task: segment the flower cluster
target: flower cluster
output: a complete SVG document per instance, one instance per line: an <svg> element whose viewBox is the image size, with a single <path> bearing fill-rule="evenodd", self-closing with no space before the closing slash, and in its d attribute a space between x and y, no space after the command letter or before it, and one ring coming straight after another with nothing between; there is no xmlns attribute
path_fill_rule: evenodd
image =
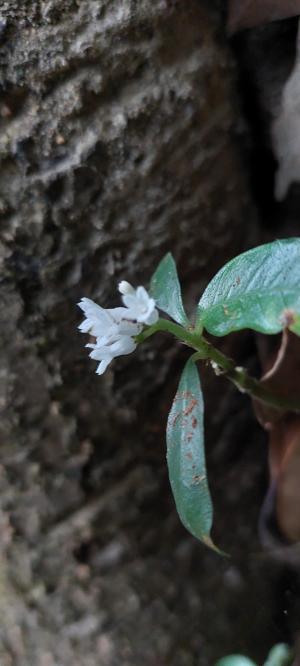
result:
<svg viewBox="0 0 300 666"><path fill-rule="evenodd" d="M122 299L124 306L111 309L104 309L88 298L82 298L78 304L85 314L85 318L79 327L80 332L87 333L96 338L96 342L85 345L91 349L90 357L100 362L96 370L97 374L103 374L109 364L115 357L128 354L134 351L136 347L135 337L142 331L144 325L153 325L158 319L158 312L155 306L155 301L149 295L144 287L140 286L136 289L127 282L123 280L119 285L119 290L122 295Z"/></svg>

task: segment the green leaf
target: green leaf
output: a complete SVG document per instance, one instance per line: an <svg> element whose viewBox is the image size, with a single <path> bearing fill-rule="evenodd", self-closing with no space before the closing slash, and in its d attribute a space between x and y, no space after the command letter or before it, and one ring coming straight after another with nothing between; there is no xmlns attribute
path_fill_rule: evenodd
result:
<svg viewBox="0 0 300 666"><path fill-rule="evenodd" d="M267 334L275 334L287 327L296 334L300 335L300 237L290 239L280 240L260 246L242 254L232 260L221 269L208 285L199 303L197 314L198 323L203 325L210 334L220 336L246 328L252 329Z"/></svg>
<svg viewBox="0 0 300 666"><path fill-rule="evenodd" d="M212 504L207 482L204 447L203 406L202 393L197 369L193 361L189 360L184 368L176 395L169 415L167 427L167 458L169 477L178 513L182 522L189 532L209 546L216 549L210 537L210 532L212 524Z"/></svg>
<svg viewBox="0 0 300 666"><path fill-rule="evenodd" d="M216 663L215 666L256 666L256 664L252 661L246 657L241 655L232 655L223 658Z"/></svg>
<svg viewBox="0 0 300 666"><path fill-rule="evenodd" d="M291 662L292 658L292 654L290 649L288 645L284 644L278 644L272 648L270 652L266 662L265 662L264 666L288 666Z"/></svg>
<svg viewBox="0 0 300 666"><path fill-rule="evenodd" d="M167 253L159 264L151 280L150 287L150 295L154 298L159 309L165 312L178 323L184 326L188 325L189 321L185 313L182 302L180 283L179 283L175 261L170 253Z"/></svg>

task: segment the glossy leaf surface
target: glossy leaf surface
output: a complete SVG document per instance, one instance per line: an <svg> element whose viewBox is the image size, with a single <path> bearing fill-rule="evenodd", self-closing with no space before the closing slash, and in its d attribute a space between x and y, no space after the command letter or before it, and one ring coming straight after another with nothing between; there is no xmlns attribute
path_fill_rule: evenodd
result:
<svg viewBox="0 0 300 666"><path fill-rule="evenodd" d="M150 295L154 298L159 309L165 312L178 323L186 326L189 322L184 310L182 302L180 282L179 283L175 261L170 253L168 253L159 264L151 280L150 289Z"/></svg>
<svg viewBox="0 0 300 666"><path fill-rule="evenodd" d="M220 336L243 329L248 328L267 334L276 334L286 327L300 336L300 238L280 240L260 246L238 256L225 265L216 275L209 284L200 300L196 319L213 335Z"/></svg>
<svg viewBox="0 0 300 666"><path fill-rule="evenodd" d="M252 661L246 657L241 655L232 655L223 658L216 663L215 666L256 666L256 664Z"/></svg>
<svg viewBox="0 0 300 666"><path fill-rule="evenodd" d="M194 363L190 359L185 366L173 404L169 415L167 429L167 458L169 477L178 513L182 522L189 532L209 546L214 547L210 537L210 532L212 524L212 505L207 482L204 447L203 406L202 394L198 372Z"/></svg>

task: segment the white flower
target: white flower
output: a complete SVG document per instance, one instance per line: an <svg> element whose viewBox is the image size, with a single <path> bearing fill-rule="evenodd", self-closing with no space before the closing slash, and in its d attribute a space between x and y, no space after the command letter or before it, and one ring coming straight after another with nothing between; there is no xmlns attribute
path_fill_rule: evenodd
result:
<svg viewBox="0 0 300 666"><path fill-rule="evenodd" d="M122 281L119 286L119 291L123 294L122 299L125 307L119 307L111 309L105 309L98 305L88 298L82 298L78 304L85 314L85 318L78 328L82 333L89 333L96 338L96 342L85 345L92 350L90 354L90 358L100 361L96 371L99 374L103 374L109 364L115 357L133 352L137 346L134 338L142 331L144 324L150 325L156 322L158 318L158 313L155 307L155 302L143 287L134 288L127 281Z"/></svg>
<svg viewBox="0 0 300 666"><path fill-rule="evenodd" d="M122 295L122 300L125 306L129 309L130 317L140 323L151 325L157 322L159 316L156 308L154 299L151 298L144 287L140 286L135 290L127 281L122 281L119 285L119 290Z"/></svg>
<svg viewBox="0 0 300 666"><path fill-rule="evenodd" d="M85 345L93 350L90 354L90 358L101 361L96 370L96 374L103 374L111 361L116 357L122 355L126 355L133 352L137 346L133 339L127 335L119 336L119 339L112 340L106 344L99 344L98 339L96 344L91 344Z"/></svg>
<svg viewBox="0 0 300 666"><path fill-rule="evenodd" d="M104 338L121 335L136 335L142 330L131 319L128 315L128 309L125 307L121 307L110 309L104 309L89 298L82 298L78 305L83 311L86 317L78 328L82 332L90 334L97 338L106 337Z"/></svg>

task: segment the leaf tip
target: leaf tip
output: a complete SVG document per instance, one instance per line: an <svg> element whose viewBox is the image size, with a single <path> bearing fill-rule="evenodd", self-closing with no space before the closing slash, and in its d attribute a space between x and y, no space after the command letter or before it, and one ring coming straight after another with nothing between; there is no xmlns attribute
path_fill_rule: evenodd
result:
<svg viewBox="0 0 300 666"><path fill-rule="evenodd" d="M210 536L211 535L204 535L201 539L202 542L209 548L215 552L219 555L224 556L222 557L230 558L230 555L224 551L218 548L213 541Z"/></svg>

